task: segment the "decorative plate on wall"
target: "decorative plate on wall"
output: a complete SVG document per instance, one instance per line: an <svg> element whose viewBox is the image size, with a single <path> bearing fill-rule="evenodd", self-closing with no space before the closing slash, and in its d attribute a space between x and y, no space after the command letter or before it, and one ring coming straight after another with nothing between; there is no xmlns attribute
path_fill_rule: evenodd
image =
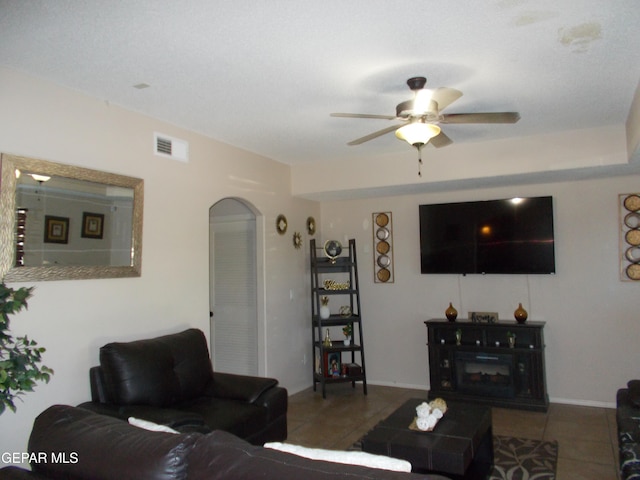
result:
<svg viewBox="0 0 640 480"><path fill-rule="evenodd" d="M374 270L374 283L394 283L393 260L393 251L392 216L391 212L378 212L372 214L373 220L373 243L375 248L373 252Z"/></svg>
<svg viewBox="0 0 640 480"><path fill-rule="evenodd" d="M635 193L631 194L619 194L620 256L620 278L624 281L640 281L640 194Z"/></svg>

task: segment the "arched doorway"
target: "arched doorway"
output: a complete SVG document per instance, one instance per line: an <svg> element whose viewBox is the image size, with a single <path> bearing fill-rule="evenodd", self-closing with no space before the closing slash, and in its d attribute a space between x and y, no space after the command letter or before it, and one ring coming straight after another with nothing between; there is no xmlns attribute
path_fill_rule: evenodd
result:
<svg viewBox="0 0 640 480"><path fill-rule="evenodd" d="M214 369L223 372L251 375L264 375L266 368L264 364L264 317L263 248L263 224L262 217L252 205L242 199L224 198L210 208L210 309L211 313L210 338Z"/></svg>

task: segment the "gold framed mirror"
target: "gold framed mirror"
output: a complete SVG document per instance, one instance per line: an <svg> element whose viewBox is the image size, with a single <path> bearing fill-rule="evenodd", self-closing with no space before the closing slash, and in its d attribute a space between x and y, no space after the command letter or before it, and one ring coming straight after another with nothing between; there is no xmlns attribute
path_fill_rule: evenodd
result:
<svg viewBox="0 0 640 480"><path fill-rule="evenodd" d="M31 158L2 153L0 160L1 177L0 188L0 279L10 282L129 277L141 276L143 205L143 180L136 178Z"/></svg>

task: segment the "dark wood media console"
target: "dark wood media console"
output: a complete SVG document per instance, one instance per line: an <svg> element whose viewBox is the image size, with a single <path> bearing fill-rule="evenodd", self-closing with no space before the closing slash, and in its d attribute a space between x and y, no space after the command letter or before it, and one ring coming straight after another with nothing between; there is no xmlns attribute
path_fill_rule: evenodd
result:
<svg viewBox="0 0 640 480"><path fill-rule="evenodd" d="M451 322L445 319L432 319L424 322L428 330L428 339L430 387L429 398L439 397L451 400L482 403L495 406L541 411L547 411L549 404L546 384L543 329L546 322L531 321L521 325L514 322L481 323L466 321Z"/></svg>

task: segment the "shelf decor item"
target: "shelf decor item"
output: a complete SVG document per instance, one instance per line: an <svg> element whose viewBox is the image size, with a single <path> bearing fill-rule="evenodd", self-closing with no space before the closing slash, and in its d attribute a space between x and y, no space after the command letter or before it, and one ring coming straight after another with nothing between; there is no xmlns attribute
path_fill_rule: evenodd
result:
<svg viewBox="0 0 640 480"><path fill-rule="evenodd" d="M353 324L349 323L344 326L343 326L342 330L345 337L344 343L345 347L350 345L351 338L353 334Z"/></svg>
<svg viewBox="0 0 640 480"><path fill-rule="evenodd" d="M320 318L323 319L328 319L330 316L330 309L328 305L329 299L330 298L326 296L322 296L324 297L321 297L321 306L319 312Z"/></svg>
<svg viewBox="0 0 640 480"><path fill-rule="evenodd" d="M331 264L335 264L337 258L342 252L342 246L340 242L336 240L327 240L324 245L323 249L326 256L328 257Z"/></svg>
<svg viewBox="0 0 640 480"><path fill-rule="evenodd" d="M326 330L325 337L323 341L323 346L326 347L331 347L332 345L332 341L330 337L330 333L328 327Z"/></svg>
<svg viewBox="0 0 640 480"><path fill-rule="evenodd" d="M514 312L514 316L516 320L519 324L524 324L526 321L528 317L528 312L523 308L522 303L519 303L518 307Z"/></svg>
<svg viewBox="0 0 640 480"><path fill-rule="evenodd" d="M457 311L453 306L451 301L448 308L445 311L445 315L448 320L452 322L456 320L458 313Z"/></svg>

